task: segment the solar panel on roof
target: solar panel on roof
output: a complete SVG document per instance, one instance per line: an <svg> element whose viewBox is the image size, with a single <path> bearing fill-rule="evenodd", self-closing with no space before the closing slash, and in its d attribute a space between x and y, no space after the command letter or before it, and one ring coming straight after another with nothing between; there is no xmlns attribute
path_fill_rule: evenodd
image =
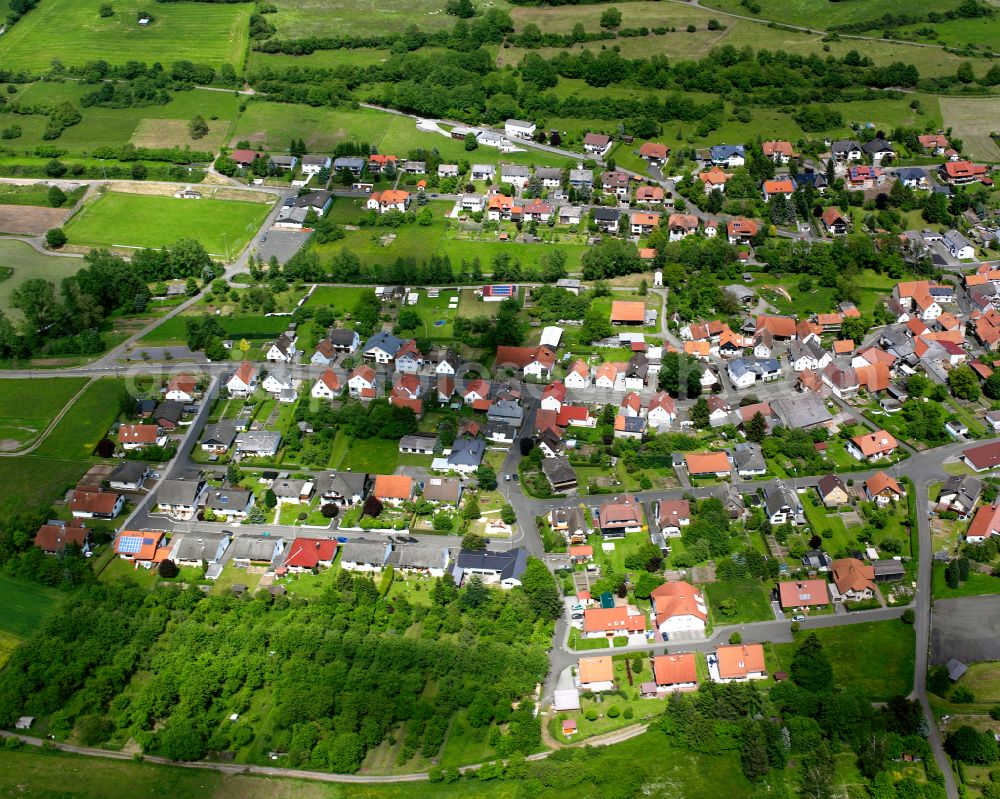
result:
<svg viewBox="0 0 1000 799"><path fill-rule="evenodd" d="M136 554L141 550L143 543L143 539L133 536L123 537L119 540L119 552L122 554Z"/></svg>
<svg viewBox="0 0 1000 799"><path fill-rule="evenodd" d="M142 538L142 543L144 546L148 546L153 544L154 543L154 539L150 538Z"/></svg>

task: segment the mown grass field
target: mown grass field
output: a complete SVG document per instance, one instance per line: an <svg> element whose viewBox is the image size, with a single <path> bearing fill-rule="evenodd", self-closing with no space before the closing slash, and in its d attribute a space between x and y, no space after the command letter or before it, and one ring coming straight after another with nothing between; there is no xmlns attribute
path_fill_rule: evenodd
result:
<svg viewBox="0 0 1000 799"><path fill-rule="evenodd" d="M29 636L52 611L62 595L55 589L35 583L23 582L0 574L0 606L5 610L0 616L0 631L21 638Z"/></svg>
<svg viewBox="0 0 1000 799"><path fill-rule="evenodd" d="M12 308L10 301L13 291L28 279L41 278L52 281L58 286L62 279L76 273L85 264L81 259L42 255L27 244L19 241L0 239L0 265L14 270L10 277L0 281L0 308L12 319L19 322L22 318L21 312Z"/></svg>
<svg viewBox="0 0 1000 799"><path fill-rule="evenodd" d="M49 207L48 198L49 185L41 182L33 185L22 185L6 184L0 185L0 205L15 205L45 207ZM83 188L67 194L67 201L64 207L70 206L83 195Z"/></svg>
<svg viewBox="0 0 1000 799"><path fill-rule="evenodd" d="M452 28L455 18L445 14L441 3L436 0L280 0L277 4L278 12L268 18L277 27L280 38L295 38L311 36L350 35L367 35L373 32L372 22L377 19L377 29L382 33L402 31L411 24L427 31ZM491 7L507 9L511 6L503 0L490 3Z"/></svg>
<svg viewBox="0 0 1000 799"><path fill-rule="evenodd" d="M968 579L957 588L953 589L948 586L945 579L946 565L941 563L935 563L932 574L932 595L934 599L945 599L992 594L1000 594L1000 578L971 570Z"/></svg>
<svg viewBox="0 0 1000 799"><path fill-rule="evenodd" d="M182 238L196 238L213 255L223 257L236 254L258 230L269 210L269 205L262 203L205 199L191 201L161 196L108 192L83 208L66 226L65 231L72 245L164 248Z"/></svg>
<svg viewBox="0 0 1000 799"><path fill-rule="evenodd" d="M37 437L79 389L87 382L86 378L40 378L29 380L0 380L0 449L21 449Z"/></svg>
<svg viewBox="0 0 1000 799"><path fill-rule="evenodd" d="M953 129L956 136L962 139L969 157L990 161L1000 161L1000 149L990 136L992 132L1000 131L1000 98L973 98L941 97L940 102L945 124Z"/></svg>
<svg viewBox="0 0 1000 799"><path fill-rule="evenodd" d="M942 10L941 4L931 0L884 0L876 5L864 2L831 3L827 0L756 0L761 9L759 14L751 15L739 0L709 0L701 5L709 9L717 9L744 16L752 16L781 23L823 29L832 26L866 21L890 13L919 14Z"/></svg>
<svg viewBox="0 0 1000 799"><path fill-rule="evenodd" d="M722 581L706 584L703 589L710 608L715 626L773 620L774 615L765 586L760 580L738 580L734 581ZM736 616L727 616L720 611L720 604L729 599L734 599L737 605Z"/></svg>
<svg viewBox="0 0 1000 799"><path fill-rule="evenodd" d="M115 14L107 19L99 16L98 5L67 0L50 0L28 13L0 39L0 62L10 69L40 72L48 69L55 58L67 65L77 65L100 59L119 65L131 60L169 64L184 59L218 68L227 63L239 68L246 50L251 8L249 4L219 4L185 3L145 4L137 0L118 0L113 4ZM145 27L137 24L138 11L148 11L153 17L152 23Z"/></svg>
<svg viewBox="0 0 1000 799"><path fill-rule="evenodd" d="M41 458L89 460L98 442L118 416L121 398L126 389L127 381L123 379L103 378L94 382L80 397L33 454Z"/></svg>
<svg viewBox="0 0 1000 799"><path fill-rule="evenodd" d="M834 684L862 691L874 701L886 701L896 694L908 694L912 688L915 652L915 640L914 627L897 620L847 625L797 633L793 643L771 645L781 668L788 672L796 649L810 632L815 632L822 644L825 653L834 668Z"/></svg>

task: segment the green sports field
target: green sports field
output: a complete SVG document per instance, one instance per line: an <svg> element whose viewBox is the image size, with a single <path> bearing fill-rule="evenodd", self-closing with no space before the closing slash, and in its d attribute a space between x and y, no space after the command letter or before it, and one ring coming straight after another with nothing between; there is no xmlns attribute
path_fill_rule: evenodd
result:
<svg viewBox="0 0 1000 799"><path fill-rule="evenodd" d="M206 199L184 200L171 197L108 192L80 211L65 228L70 244L89 246L152 247L165 247L183 238L196 238L214 256L225 257L239 252L259 228L271 207L263 203Z"/></svg>
<svg viewBox="0 0 1000 799"><path fill-rule="evenodd" d="M99 3L87 3L76 0L46 0L29 13L0 38L0 63L12 70L25 69L37 72L47 70L55 58L67 65L78 65L100 58L118 65L131 60L169 64L181 60L207 64L217 69L227 63L239 68L246 50L251 4L169 3L141 3L137 0L117 0L113 3L114 15L107 18L99 17ZM153 14L153 22L145 27L138 25L137 14L141 9Z"/></svg>

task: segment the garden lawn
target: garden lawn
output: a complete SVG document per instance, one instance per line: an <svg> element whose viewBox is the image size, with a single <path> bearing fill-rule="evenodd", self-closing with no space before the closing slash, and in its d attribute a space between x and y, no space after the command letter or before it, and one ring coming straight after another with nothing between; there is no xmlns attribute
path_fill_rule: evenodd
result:
<svg viewBox="0 0 1000 799"><path fill-rule="evenodd" d="M87 378L38 378L29 380L10 380L0 381L0 449L21 449L36 438L50 423L66 404L87 382Z"/></svg>
<svg viewBox="0 0 1000 799"><path fill-rule="evenodd" d="M774 620L774 615L765 585L758 580L743 580L720 581L704 585L703 589L709 604L711 617L716 625L740 624L750 622ZM736 615L726 616L720 610L721 603L729 599L735 600L737 607Z"/></svg>
<svg viewBox="0 0 1000 799"><path fill-rule="evenodd" d="M262 203L205 199L193 201L160 196L108 192L87 206L64 227L70 243L78 245L162 248L184 238L196 238L213 256L220 257L237 254L260 227L269 210L269 205Z"/></svg>
<svg viewBox="0 0 1000 799"><path fill-rule="evenodd" d="M343 459L336 465L331 464L331 468L365 472L373 474L392 474L396 467L399 455L398 448L399 444L398 440L371 438L362 440L356 439L349 439L345 450ZM334 450L338 452L339 448L335 441Z"/></svg>
<svg viewBox="0 0 1000 799"><path fill-rule="evenodd" d="M974 562L970 564L970 571L968 580L960 584L959 588L955 589L949 587L946 582L945 577L946 564L935 562L933 566L932 583L932 598L937 599L944 599L1000 593L1000 578L976 572Z"/></svg>
<svg viewBox="0 0 1000 799"><path fill-rule="evenodd" d="M184 59L216 68L229 64L239 69L246 50L251 4L210 4L192 3L144 4L139 0L115 0L113 16L105 18L99 15L97 6L70 0L52 0L38 6L7 31L0 41L0 61L9 69L39 72L49 69L53 60L58 59L67 65L78 65L101 59L117 65L131 61L173 63ZM137 16L142 9L152 14L152 22L146 26L138 25Z"/></svg>
<svg viewBox="0 0 1000 799"><path fill-rule="evenodd" d="M23 319L21 312L11 306L11 297L14 291L28 279L37 278L47 279L58 287L64 277L72 276L86 264L82 259L42 255L25 242L0 238L0 266L13 269L13 273L7 278L0 281L0 309L13 321L17 322Z"/></svg>
<svg viewBox="0 0 1000 799"><path fill-rule="evenodd" d="M351 313L362 297L373 292L372 288L356 287L326 286L318 286L312 293L306 303L307 307L317 308L324 307L330 307L339 318L346 314Z"/></svg>
<svg viewBox="0 0 1000 799"><path fill-rule="evenodd" d="M846 625L796 633L794 643L773 644L773 651L783 671L789 671L795 651L808 634L814 632L821 641L825 653L833 666L835 684L860 690L873 701L886 701L898 694L906 695L912 690L915 652L914 627L897 620Z"/></svg>
<svg viewBox="0 0 1000 799"><path fill-rule="evenodd" d="M610 568L620 574L626 572L625 561L628 554L638 550L645 544L649 542L649 535L638 531L637 533L629 533L622 539L618 539L607 543L614 543L614 549L606 552L602 547L603 540L601 534L594 534L589 537L589 543L594 547L595 560L606 569Z"/></svg>

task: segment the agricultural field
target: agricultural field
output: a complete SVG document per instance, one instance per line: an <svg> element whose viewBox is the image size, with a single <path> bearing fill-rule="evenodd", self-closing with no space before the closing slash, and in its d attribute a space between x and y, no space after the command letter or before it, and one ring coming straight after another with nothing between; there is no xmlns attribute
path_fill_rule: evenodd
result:
<svg viewBox="0 0 1000 799"><path fill-rule="evenodd" d="M0 575L0 606L5 610L0 619L0 668L4 665L13 649L23 640L28 637L55 608L62 595L56 590L36 583L24 582Z"/></svg>
<svg viewBox="0 0 1000 799"><path fill-rule="evenodd" d="M19 380L0 380L0 450L21 450L36 439L68 402L87 382L87 378L37 378L29 381Z"/></svg>
<svg viewBox="0 0 1000 799"><path fill-rule="evenodd" d="M833 667L835 685L850 687L863 692L874 701L886 701L896 694L907 695L913 687L915 628L898 620L847 625L797 633L793 643L770 645L781 669L788 671L794 654L803 639L813 631L818 636Z"/></svg>
<svg viewBox="0 0 1000 799"><path fill-rule="evenodd" d="M955 135L963 140L966 151L970 157L987 161L1000 161L1000 151L995 140L991 138L990 133L1000 132L1000 98L973 98L941 97L940 103L945 125L953 129Z"/></svg>
<svg viewBox="0 0 1000 799"><path fill-rule="evenodd" d="M10 302L13 291L28 279L39 278L49 280L58 285L63 278L73 275L85 265L82 259L43 255L35 250L29 245L20 241L0 239L0 266L12 270L9 276L5 278L0 277L0 307L11 319L18 320L22 318L20 311L12 308ZM0 205L0 216L3 209Z"/></svg>
<svg viewBox="0 0 1000 799"><path fill-rule="evenodd" d="M45 208L49 207L48 198L49 184L42 182L30 185L0 184L0 205L33 206ZM63 208L70 208L83 194L86 189L82 187L71 192L66 192L67 200Z"/></svg>
<svg viewBox="0 0 1000 799"><path fill-rule="evenodd" d="M180 3L158 4L153 9L137 0L117 0L112 17L103 18L98 13L98 6L66 0L53 0L43 3L27 14L0 39L0 60L8 69L38 72L49 69L54 58L67 65L78 65L100 58L118 65L131 60L169 64L181 60L207 64L217 69L225 63L240 68L246 50L251 8L249 4L218 4ZM148 9L154 20L147 26L140 26L137 20L138 12Z"/></svg>
<svg viewBox="0 0 1000 799"><path fill-rule="evenodd" d="M441 3L437 0L391 0L387 2L374 0L282 0L276 4L279 12L269 17L269 21L277 27L279 38L297 38L313 36L350 35L368 35L374 32L370 21L377 19L379 33L401 32L411 24L428 31L452 28L455 18L445 14ZM508 3L501 0L489 5L503 9L510 8Z"/></svg>
<svg viewBox="0 0 1000 799"><path fill-rule="evenodd" d="M213 256L222 257L238 253L257 231L269 211L269 206L264 203L207 199L193 201L161 196L108 192L83 207L65 228L70 244L84 246L108 246L128 248L165 247L182 238L196 238Z"/></svg>
<svg viewBox="0 0 1000 799"><path fill-rule="evenodd" d="M95 107L81 108L82 119L80 123L64 130L57 142L57 146L73 153L89 152L99 146L119 146L129 143L149 147L190 146L192 150L205 151L217 149L225 139L238 111L238 98L234 93L194 89L188 91L170 92L171 100L163 105L118 109ZM77 105L81 96L92 91L93 87L71 82L37 82L20 89L17 98L25 103L53 103L68 101ZM9 143L18 148L31 148L41 143L46 120L41 116L0 114L0 125L6 126L16 122L22 129L22 137ZM209 124L209 132L203 139L191 140L187 124L195 114L201 114ZM166 4L165 8L174 8L176 4Z"/></svg>
<svg viewBox="0 0 1000 799"><path fill-rule="evenodd" d="M816 28L828 28L832 26L861 22L887 14L919 14L942 10L941 4L931 0L884 0L875 7L868 3L831 3L826 0L755 0L761 10L755 16L765 20L772 20L785 24ZM711 10L716 9L742 16L752 16L746 7L742 5L741 0L709 0L701 5Z"/></svg>
<svg viewBox="0 0 1000 799"><path fill-rule="evenodd" d="M89 461L98 442L118 416L127 385L126 379L102 378L90 385L33 454L42 457Z"/></svg>

